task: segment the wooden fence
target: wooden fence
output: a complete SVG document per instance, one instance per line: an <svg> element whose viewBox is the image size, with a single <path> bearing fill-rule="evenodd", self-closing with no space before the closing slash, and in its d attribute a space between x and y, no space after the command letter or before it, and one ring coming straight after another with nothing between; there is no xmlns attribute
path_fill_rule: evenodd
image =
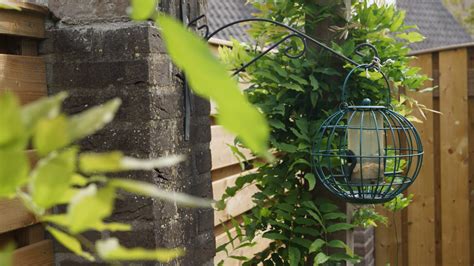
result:
<svg viewBox="0 0 474 266"><path fill-rule="evenodd" d="M38 43L44 36L44 21L47 10L31 4L20 4L22 11L0 9L0 91L11 90L20 97L22 104L28 103L46 94L46 83L45 64L42 58L38 56L37 47ZM33 265L53 265L53 255L52 242L44 238L44 229L33 215L29 213L18 199L0 200L0 247L12 241L16 243L17 248L14 253L13 262L14 266Z"/></svg>
<svg viewBox="0 0 474 266"><path fill-rule="evenodd" d="M470 158L474 153L474 47L470 45L420 52L412 65L422 68L423 72L434 79L424 84L428 87L439 86L433 93L410 93L408 94L429 108L440 111L442 115L427 112L427 119L423 124L415 124L421 134L425 152L424 164L419 177L409 189L408 193L414 193L414 201L407 209L391 218L389 227L378 226L375 237L377 265L394 264L397 260L399 265L474 265L474 182L474 157ZM396 239L394 223L398 228Z"/></svg>

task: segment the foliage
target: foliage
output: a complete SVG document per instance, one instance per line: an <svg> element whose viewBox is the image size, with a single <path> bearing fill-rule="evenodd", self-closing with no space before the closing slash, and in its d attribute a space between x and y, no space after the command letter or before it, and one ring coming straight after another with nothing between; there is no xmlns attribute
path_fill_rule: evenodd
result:
<svg viewBox="0 0 474 266"><path fill-rule="evenodd" d="M109 178L104 176L127 170L150 170L160 167L168 167L182 160L182 156L177 156L153 160L141 160L124 156L121 152L95 153L88 152L83 153L75 143L86 136L95 133L111 121L120 105L120 99L112 100L100 106L91 108L81 113L69 117L60 112L60 107L66 96L64 92L49 98L45 98L21 107L16 97L10 93L2 93L0 97L0 159L2 163L0 170L0 199L19 198L38 219L48 226L46 228L57 241L76 254L90 261L99 259L107 261L136 260L155 260L167 262L182 254L182 249L163 250L127 249L121 246L116 238L110 238L91 243L82 234L88 231L131 231L131 225L104 221L112 214L115 199L119 190L170 201L182 205L197 207L210 207L209 201L174 192L165 191L151 184L120 178ZM0 255L2 265L8 265L6 252L11 249L9 245ZM53 214L47 211L57 206L65 206L65 211ZM29 156L37 158L38 162L31 167ZM25 152L30 146L35 152Z"/></svg>
<svg viewBox="0 0 474 266"><path fill-rule="evenodd" d="M382 224L387 225L388 220L387 217L383 216L376 212L373 206L368 206L370 207L362 207L355 210L353 214L353 217L352 221L354 225L365 228L373 227L377 227L377 224Z"/></svg>
<svg viewBox="0 0 474 266"><path fill-rule="evenodd" d="M259 167L258 172L238 177L235 187L228 188L219 206L224 207L226 201L244 187L250 184L256 184L259 190L253 197L256 207L243 216L243 224L237 225L236 236L229 235L229 241L217 250L232 255L233 250L250 245L260 235L274 241L268 248L249 259L239 257L235 259L246 260L245 265L254 265L260 263L271 265L287 262L291 265L334 263L344 260L355 262L359 259L340 241L336 243L332 241L334 232L349 230L356 224L361 225L385 221L372 209L365 209L353 223L348 223L346 216L334 204L323 198L321 190L311 169L311 148L314 143L316 131L324 120L338 108L343 75L353 66L339 64L325 52L309 50L304 58L289 58L286 53L297 55L303 48L303 43L298 38L291 38L279 50L259 60L239 77L253 85L247 91L248 98L267 116L271 129L270 141L271 147L278 155L278 159ZM342 39L330 43L334 49L358 62L371 63L373 55L368 51L362 51L362 56L354 53L356 44L368 42L378 48L382 71L386 73L393 86L392 94L396 95L401 87L411 90L419 89L427 77L418 73L420 69L409 66L408 43L423 40L415 28L403 24L405 13L390 6L381 6L356 3L353 7L352 18L342 26L332 27ZM339 26L343 18L339 17L335 4L320 5L313 1L297 1L256 1L255 7L261 11L258 16L278 21L307 32L314 32L323 19ZM264 23L252 25L249 31L255 40L254 48L233 41L233 49L221 48L221 56L231 69L236 69L259 51L286 36L286 30ZM362 72L351 80L349 91L349 101L357 103L367 97L380 104L392 104L396 110L408 116L411 111L409 104L400 104L396 98L386 103L388 89L377 72ZM405 96L403 101L412 103L412 108L421 108L412 100ZM342 248L337 252L329 251L329 247ZM235 245L235 240L240 240L241 245Z"/></svg>

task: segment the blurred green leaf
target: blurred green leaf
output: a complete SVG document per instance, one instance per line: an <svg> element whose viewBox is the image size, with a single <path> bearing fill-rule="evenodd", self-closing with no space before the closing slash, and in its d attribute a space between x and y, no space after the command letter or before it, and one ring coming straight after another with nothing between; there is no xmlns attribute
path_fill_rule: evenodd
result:
<svg viewBox="0 0 474 266"><path fill-rule="evenodd" d="M118 172L129 170L150 170L172 166L184 160L183 156L176 155L155 159L138 159L124 156L123 152L117 151L112 152L102 153L81 153L79 160L79 168L85 173L95 173Z"/></svg>
<svg viewBox="0 0 474 266"><path fill-rule="evenodd" d="M68 126L67 119L64 115L60 115L56 117L51 119L43 119L38 122L35 133L33 137L33 144L36 149L36 151L40 156L44 156L50 152L66 146L71 143L70 137L68 133L67 126Z"/></svg>
<svg viewBox="0 0 474 266"><path fill-rule="evenodd" d="M93 184L83 189L73 197L69 206L67 214L71 232L75 234L91 229L94 229L95 226L103 224L103 219L111 215L113 208L115 197L115 188L111 187L106 187L99 189Z"/></svg>
<svg viewBox="0 0 474 266"><path fill-rule="evenodd" d="M15 245L13 242L9 242L5 245L0 247L0 265L6 266L10 266L12 265L13 253L15 249Z"/></svg>
<svg viewBox="0 0 474 266"><path fill-rule="evenodd" d="M131 0L131 6L129 11L130 15L131 18L135 20L146 20L150 18L153 14L155 11L156 5L158 1L156 0Z"/></svg>
<svg viewBox="0 0 474 266"><path fill-rule="evenodd" d="M114 261L132 261L155 260L163 263L167 263L174 259L175 259L184 254L184 251L181 249L164 249L148 250L140 248L127 249L127 248L120 246L118 239L114 238L110 238L105 240L100 240L96 242L96 248L99 256L105 260Z"/></svg>
<svg viewBox="0 0 474 266"><path fill-rule="evenodd" d="M110 186L122 189L139 195L151 197L159 199L178 204L178 205L190 207L211 207L212 201L206 199L195 197L182 193L175 192L163 190L151 184L143 182L131 180L121 179L115 178L117 179L112 179L109 183Z"/></svg>
<svg viewBox="0 0 474 266"><path fill-rule="evenodd" d="M91 108L79 114L70 117L69 122L69 133L72 141L79 140L83 138L96 132L101 129L107 124L112 121L121 103L120 99L116 98L107 102L102 105Z"/></svg>
<svg viewBox="0 0 474 266"><path fill-rule="evenodd" d="M89 261L95 261L94 257L88 252L83 251L81 244L76 238L52 227L49 226L45 228L51 233L54 238L58 241L65 247L76 254L88 260Z"/></svg>
<svg viewBox="0 0 474 266"><path fill-rule="evenodd" d="M27 137L21 118L21 111L20 106L18 100L13 93L9 92L0 93L0 105L1 109L0 116L0 149L5 150L23 150L27 143Z"/></svg>
<svg viewBox="0 0 474 266"><path fill-rule="evenodd" d="M75 171L77 150L76 148L71 148L60 152L53 152L47 157L40 160L37 164L37 166L32 173L29 183L29 188L31 192L34 203L40 207L47 208L54 206L69 189L70 181Z"/></svg>
<svg viewBox="0 0 474 266"><path fill-rule="evenodd" d="M38 122L42 119L52 119L59 115L62 102L67 98L67 92L61 92L57 94L52 96L42 98L36 101L29 103L22 107L21 114L23 123L25 127L29 132L35 129Z"/></svg>
<svg viewBox="0 0 474 266"><path fill-rule="evenodd" d="M238 87L236 81L230 78L225 66L223 65L213 56L206 43L183 27L180 23L169 17L162 15L158 17L158 22L161 27L165 42L169 53L173 60L186 74L186 76L193 90L200 96L211 99L217 104L219 111L217 118L218 123L222 125L231 132L236 134L250 149L259 154L271 157L268 151L269 128L264 116L254 107L249 103Z"/></svg>
<svg viewBox="0 0 474 266"><path fill-rule="evenodd" d="M25 152L23 151L8 151L0 150L0 198L5 197L9 198L13 197L18 189L27 182L27 178L29 170L29 161Z"/></svg>

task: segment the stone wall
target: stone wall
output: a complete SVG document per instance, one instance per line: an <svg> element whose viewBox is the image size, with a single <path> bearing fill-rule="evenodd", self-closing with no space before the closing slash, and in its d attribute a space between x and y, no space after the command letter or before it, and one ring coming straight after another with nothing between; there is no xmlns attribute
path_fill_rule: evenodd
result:
<svg viewBox="0 0 474 266"><path fill-rule="evenodd" d="M375 265L375 250L374 227L366 229L362 228L356 228L354 231L354 252L362 258L362 262L356 265L358 266L371 266ZM383 224L379 226L384 226Z"/></svg>
<svg viewBox="0 0 474 266"><path fill-rule="evenodd" d="M126 173L128 177L153 183L171 190L181 191L201 197L212 198L211 175L209 103L196 97L192 98L191 140L184 140L183 83L176 75L180 72L173 65L166 53L158 31L151 22L136 23L129 20L126 11L130 0L49 0L49 7L52 14L47 30L48 38L42 45L41 51L47 62L48 92L52 94L62 91L69 91L70 97L65 104L65 111L75 113L118 96L124 101L115 120L107 128L82 142L83 149L101 151L119 149L129 155L144 158L152 158L173 154L185 154L188 160L175 167L148 172ZM113 219L133 223L134 233L115 234L125 246L162 247L186 247L186 255L174 265L196 265L211 264L215 251L215 243L213 231L213 210L186 209L164 202L123 194L117 205ZM185 12L181 12L181 1L162 1L158 8L178 18L184 13L192 17L204 11L205 1L184 1ZM85 263L56 245L56 265L79 265ZM91 239L103 236L88 234Z"/></svg>

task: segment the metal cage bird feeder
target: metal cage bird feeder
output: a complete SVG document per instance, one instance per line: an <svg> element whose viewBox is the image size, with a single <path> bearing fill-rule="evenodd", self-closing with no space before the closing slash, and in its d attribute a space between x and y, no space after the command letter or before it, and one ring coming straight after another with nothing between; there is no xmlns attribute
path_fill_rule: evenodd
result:
<svg viewBox="0 0 474 266"><path fill-rule="evenodd" d="M423 149L420 137L414 125L404 117L391 109L390 85L387 78L374 63L360 65L352 69L345 79L342 90L342 103L338 111L328 117L321 125L316 138L313 149L313 167L322 184L335 195L349 202L365 204L370 203L383 203L391 200L413 183L421 168L423 157ZM387 86L387 99L385 105L371 105L371 99L365 98L360 105L348 105L347 100L347 88L351 75L360 69L365 70L373 69L381 73Z"/></svg>

